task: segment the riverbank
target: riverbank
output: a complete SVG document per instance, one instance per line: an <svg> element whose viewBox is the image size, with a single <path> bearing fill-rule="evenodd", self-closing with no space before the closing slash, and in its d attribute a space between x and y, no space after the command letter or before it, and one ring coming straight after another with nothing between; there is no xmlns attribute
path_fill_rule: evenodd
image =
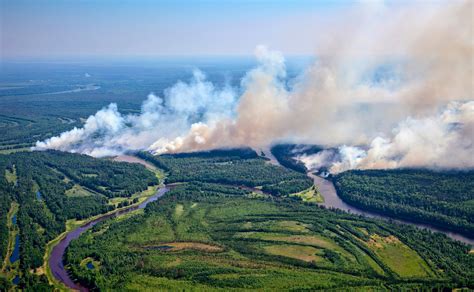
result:
<svg viewBox="0 0 474 292"><path fill-rule="evenodd" d="M443 233L452 239L468 244L474 249L474 239L469 238L458 233L452 232L448 230L444 230L440 228L426 224L423 224L395 218L378 213L364 210L350 205L342 200L338 195L333 182L324 178L318 176L308 171L308 176L313 179L314 183L324 197L324 203L319 204L328 208L339 209L352 214L360 215L372 218L381 219L387 221L391 221L402 224L407 224L415 226L419 228L431 230L431 231Z"/></svg>

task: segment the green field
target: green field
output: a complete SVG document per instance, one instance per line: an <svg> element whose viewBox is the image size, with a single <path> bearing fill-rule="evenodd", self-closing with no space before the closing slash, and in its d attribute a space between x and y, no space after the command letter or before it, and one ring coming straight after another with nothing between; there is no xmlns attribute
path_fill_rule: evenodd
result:
<svg viewBox="0 0 474 292"><path fill-rule="evenodd" d="M300 198L303 202L314 203L314 204L318 203L322 203L324 202L324 198L316 188L317 187L313 186L312 187L306 190L296 193L289 195L291 197L296 197Z"/></svg>
<svg viewBox="0 0 474 292"><path fill-rule="evenodd" d="M372 234L367 244L370 249L376 253L394 272L403 277L425 277L433 274L433 273L424 260L413 250L404 244L397 238L392 236L384 237L379 236L376 234Z"/></svg>

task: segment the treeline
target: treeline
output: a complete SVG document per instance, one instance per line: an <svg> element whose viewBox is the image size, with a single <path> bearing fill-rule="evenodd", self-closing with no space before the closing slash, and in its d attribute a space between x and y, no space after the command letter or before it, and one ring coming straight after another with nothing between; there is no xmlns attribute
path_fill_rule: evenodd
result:
<svg viewBox="0 0 474 292"><path fill-rule="evenodd" d="M354 170L342 173L334 177L335 185L339 195L343 200L360 208L378 212L394 217L421 223L425 223L461 233L474 238L474 171L462 172L435 172L427 170L403 169L401 170Z"/></svg>
<svg viewBox="0 0 474 292"><path fill-rule="evenodd" d="M47 284L47 279L43 276L39 277L29 271L42 267L46 244L65 230L65 224L67 219L83 219L113 210L115 206L110 204L106 194L110 196L129 196L135 192L147 189L147 187L158 183L156 176L141 165L116 162L103 159L97 159L84 155L65 153L54 151L44 152L24 152L7 155L0 155L0 206L1 218L5 217L12 199L19 204L19 210L17 214L17 222L20 232L20 266L21 274L19 288L26 288L32 287L38 289ZM65 195L67 191L76 185L86 190L88 195L74 196ZM9 183L5 178L5 170L13 171L13 164L16 171L17 183ZM2 252L4 253L4 244L8 239L8 230L1 233ZM0 230L6 228L6 221L1 219ZM41 198L37 198L36 191L41 191ZM118 205L122 207L127 205L128 201Z"/></svg>
<svg viewBox="0 0 474 292"><path fill-rule="evenodd" d="M169 183L194 181L253 187L261 186L263 191L278 196L286 195L304 190L312 186L312 180L305 175L279 166L271 165L267 160L260 157L252 150L244 148L245 149L219 150L181 154L154 156L148 153L138 153L140 157L152 163L158 167L168 172L167 182Z"/></svg>

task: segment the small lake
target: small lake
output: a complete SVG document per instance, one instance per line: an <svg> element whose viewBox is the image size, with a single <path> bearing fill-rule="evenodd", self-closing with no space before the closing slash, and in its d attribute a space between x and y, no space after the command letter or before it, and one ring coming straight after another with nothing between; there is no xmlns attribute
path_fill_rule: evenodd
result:
<svg viewBox="0 0 474 292"><path fill-rule="evenodd" d="M42 201L42 195L40 191L37 191L36 194L36 199L40 201Z"/></svg>
<svg viewBox="0 0 474 292"><path fill-rule="evenodd" d="M14 279L13 278L12 282L14 285L18 285L20 281L20 278L17 274Z"/></svg>
<svg viewBox="0 0 474 292"><path fill-rule="evenodd" d="M10 262L13 263L19 260L19 256L20 238L18 233L15 237L15 244L14 249L10 257Z"/></svg>

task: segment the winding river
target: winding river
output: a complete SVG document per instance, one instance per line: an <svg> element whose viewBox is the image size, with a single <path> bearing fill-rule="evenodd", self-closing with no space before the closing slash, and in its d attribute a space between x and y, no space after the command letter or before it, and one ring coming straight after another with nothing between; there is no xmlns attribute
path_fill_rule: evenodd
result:
<svg viewBox="0 0 474 292"><path fill-rule="evenodd" d="M426 224L417 223L405 220L392 218L378 213L363 210L346 203L339 197L332 181L325 179L308 171L307 176L311 178L324 198L324 203L319 204L329 208L339 209L353 214L366 216L366 217L382 219L400 223L413 225L423 229L428 229L435 232L440 232L455 240L461 241L474 247L474 239L465 236L461 234ZM262 149L261 152L268 158L270 163L281 166L277 160L270 151L266 149Z"/></svg>
<svg viewBox="0 0 474 292"><path fill-rule="evenodd" d="M67 270L65 268L63 261L64 254L71 241L78 238L83 233L91 228L98 223L107 219L131 212L132 211L145 208L147 204L151 203L164 195L170 189L166 187L159 188L156 193L143 202L138 205L132 206L128 208L119 210L115 212L101 216L69 232L58 244L53 247L48 263L51 269L53 276L68 287L75 290L84 291L88 291L88 289L73 281L70 277Z"/></svg>
<svg viewBox="0 0 474 292"><path fill-rule="evenodd" d="M474 247L474 239L466 237L466 236L426 224L417 223L405 220L392 218L392 217L385 216L378 213L363 210L353 206L346 203L338 196L334 185L331 181L318 176L309 172L307 175L313 179L315 185L316 185L323 196L325 201L320 204L328 208L333 208L342 210L353 214L367 216L365 217L376 218L385 220L389 220L400 223L413 225L424 229L428 229L435 232L440 232L445 234L449 237L456 240L466 243Z"/></svg>

